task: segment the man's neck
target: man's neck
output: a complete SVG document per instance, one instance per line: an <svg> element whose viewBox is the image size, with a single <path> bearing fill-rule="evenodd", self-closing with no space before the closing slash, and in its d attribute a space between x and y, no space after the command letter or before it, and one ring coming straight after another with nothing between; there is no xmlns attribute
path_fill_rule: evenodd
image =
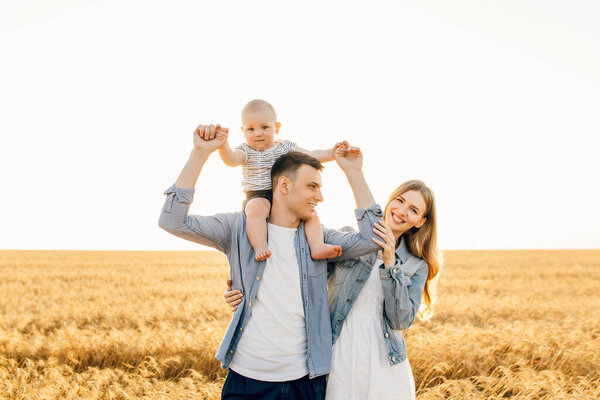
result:
<svg viewBox="0 0 600 400"><path fill-rule="evenodd" d="M301 219L291 213L287 209L280 206L274 202L272 206L269 221L269 223L275 225L288 228L297 228Z"/></svg>

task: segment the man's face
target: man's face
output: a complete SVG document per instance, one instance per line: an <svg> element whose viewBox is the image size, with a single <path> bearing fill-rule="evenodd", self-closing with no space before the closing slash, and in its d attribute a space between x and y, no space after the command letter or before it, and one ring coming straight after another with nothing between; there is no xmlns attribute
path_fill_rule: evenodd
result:
<svg viewBox="0 0 600 400"><path fill-rule="evenodd" d="M315 208L318 203L324 200L321 191L322 184L320 172L314 168L305 164L298 169L295 179L289 183L289 193L287 199L288 209L297 217L304 220L312 218L316 213Z"/></svg>
<svg viewBox="0 0 600 400"><path fill-rule="evenodd" d="M262 108L256 110L245 112L242 116L242 130L247 143L252 148L259 151L263 151L270 148L274 142L274 136L278 133L279 129L280 123L276 122L273 113L266 109Z"/></svg>

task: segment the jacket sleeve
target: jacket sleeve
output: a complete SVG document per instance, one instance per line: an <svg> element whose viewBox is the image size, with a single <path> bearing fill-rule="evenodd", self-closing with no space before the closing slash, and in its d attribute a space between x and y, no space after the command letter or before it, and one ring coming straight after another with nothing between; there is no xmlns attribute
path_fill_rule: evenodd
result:
<svg viewBox="0 0 600 400"><path fill-rule="evenodd" d="M396 265L389 268L385 268L382 261L379 267L380 277L384 295L384 316L390 323L392 329L401 330L409 328L415 319L421 303L422 298L422 294L428 274L428 268L427 263L423 260L419 260L419 265L415 272L411 275L407 268L397 260Z"/></svg>
<svg viewBox="0 0 600 400"><path fill-rule="evenodd" d="M166 199L161 212L158 223L161 228L174 235L190 241L209 246L227 254L231 238L233 221L235 220L236 214L232 213L217 214L210 216L188 215L191 202L193 201L194 189L184 188L179 188L172 186L165 191Z"/></svg>
<svg viewBox="0 0 600 400"><path fill-rule="evenodd" d="M371 239L380 237L373 232L373 224L383 218L383 214L379 205L375 204L367 209L356 209L355 212L359 230L358 232L354 231L350 232L342 230L331 229L323 227L324 238L324 242L333 245L340 245L342 248L342 255L336 258L328 259L329 262L339 261L351 258L356 258L371 253L381 248Z"/></svg>

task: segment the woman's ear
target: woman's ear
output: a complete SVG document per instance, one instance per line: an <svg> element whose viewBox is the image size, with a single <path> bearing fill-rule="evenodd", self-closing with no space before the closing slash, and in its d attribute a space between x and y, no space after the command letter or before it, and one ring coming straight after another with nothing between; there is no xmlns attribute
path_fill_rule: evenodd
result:
<svg viewBox="0 0 600 400"><path fill-rule="evenodd" d="M416 224L415 223L415 228L419 228L423 226L427 220L427 219L428 218L424 217Z"/></svg>

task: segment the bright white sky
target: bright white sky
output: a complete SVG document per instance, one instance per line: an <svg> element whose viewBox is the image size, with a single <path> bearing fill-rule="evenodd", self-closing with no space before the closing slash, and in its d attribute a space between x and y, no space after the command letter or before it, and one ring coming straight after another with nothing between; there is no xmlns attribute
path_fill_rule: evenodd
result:
<svg viewBox="0 0 600 400"><path fill-rule="evenodd" d="M157 227L164 191L176 178L191 149L191 133L197 124L216 122L231 127L230 142L234 147L242 141L239 112L247 101L262 97L275 105L282 127L279 135L309 149L328 147L343 138L364 149L365 173L378 201L383 204L391 190L406 179L423 179L437 195L440 245L443 249L515 248L600 248L600 197L598 148L600 122L600 3L596 1L464 1L170 1L42 1L4 0L0 2L0 169L2 174L0 218L0 249L200 249L198 245L171 236ZM192 212L200 215L241 209L241 170L226 167L214 153L201 175ZM322 222L333 228L353 223L353 198L341 171L330 162L323 175L325 202L318 207Z"/></svg>

